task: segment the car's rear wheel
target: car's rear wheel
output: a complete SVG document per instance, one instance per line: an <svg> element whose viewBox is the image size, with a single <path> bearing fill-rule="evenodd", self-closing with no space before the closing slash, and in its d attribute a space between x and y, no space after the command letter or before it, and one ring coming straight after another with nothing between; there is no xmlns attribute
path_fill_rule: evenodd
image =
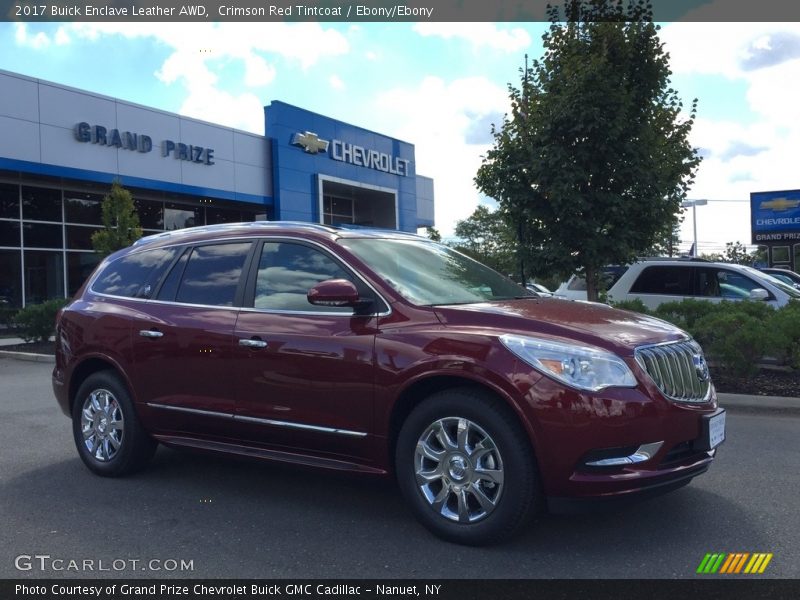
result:
<svg viewBox="0 0 800 600"><path fill-rule="evenodd" d="M396 449L396 471L402 492L421 522L438 536L454 542L477 545L488 544L507 537L519 529L531 512L538 499L538 485L535 463L529 442L514 415L494 397L480 390L463 388L445 391L432 395L413 410L401 428Z"/></svg>
<svg viewBox="0 0 800 600"><path fill-rule="evenodd" d="M155 451L157 444L141 426L126 386L114 372L102 371L91 375L79 386L73 406L73 435L79 455L88 468L99 475L108 476L122 476L143 468L151 459Z"/></svg>

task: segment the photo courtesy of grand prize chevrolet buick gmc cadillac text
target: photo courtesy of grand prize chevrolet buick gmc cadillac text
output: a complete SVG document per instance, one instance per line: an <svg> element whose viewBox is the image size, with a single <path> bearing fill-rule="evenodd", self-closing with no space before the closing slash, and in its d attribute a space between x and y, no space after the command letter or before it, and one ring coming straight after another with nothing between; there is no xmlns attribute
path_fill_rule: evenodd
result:
<svg viewBox="0 0 800 600"><path fill-rule="evenodd" d="M562 509L602 501L651 495L680 487L708 469L725 434L725 411L719 407L702 350L686 333L662 321L599 304L540 297L452 249L412 234L301 223L260 222L191 228L147 237L105 259L58 317L53 385L60 408L71 418L77 451L88 468L102 476L122 476L146 466L158 444L379 476L393 476L415 516L436 535L463 544L486 544L507 538L538 508Z"/></svg>

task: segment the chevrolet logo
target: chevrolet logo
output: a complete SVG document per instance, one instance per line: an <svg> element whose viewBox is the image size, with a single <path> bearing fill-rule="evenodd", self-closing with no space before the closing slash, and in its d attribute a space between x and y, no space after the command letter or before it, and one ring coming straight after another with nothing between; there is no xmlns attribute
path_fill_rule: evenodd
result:
<svg viewBox="0 0 800 600"><path fill-rule="evenodd" d="M320 152L326 152L329 144L329 142L318 137L316 133L306 131L303 133L297 133L293 135L291 142L293 145L297 145L303 147L305 152L313 154L316 154Z"/></svg>
<svg viewBox="0 0 800 600"><path fill-rule="evenodd" d="M778 198L773 200L760 202L759 210L784 211L796 208L800 205L800 199L792 200L785 198Z"/></svg>

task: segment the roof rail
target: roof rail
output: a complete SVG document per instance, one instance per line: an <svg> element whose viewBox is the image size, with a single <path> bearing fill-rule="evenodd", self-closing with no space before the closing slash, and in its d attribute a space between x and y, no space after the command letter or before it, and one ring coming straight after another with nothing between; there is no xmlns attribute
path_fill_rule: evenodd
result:
<svg viewBox="0 0 800 600"><path fill-rule="evenodd" d="M132 246L140 246L167 239L179 239L184 236L201 233L247 229L271 229L288 226L305 228L324 231L332 233L336 232L338 228L328 225L298 221L255 221L251 222L229 223L220 224L205 225L162 232L143 237L136 241Z"/></svg>

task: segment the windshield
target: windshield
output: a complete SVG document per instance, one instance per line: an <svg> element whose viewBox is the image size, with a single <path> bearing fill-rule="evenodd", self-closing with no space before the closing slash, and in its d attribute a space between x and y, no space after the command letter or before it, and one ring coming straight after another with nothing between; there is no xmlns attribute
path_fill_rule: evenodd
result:
<svg viewBox="0 0 800 600"><path fill-rule="evenodd" d="M422 305L462 304L509 299L522 296L532 296L531 292L491 269L446 246L424 240L408 240L368 238L340 239L340 244L349 250L379 275L404 298L415 304Z"/></svg>

